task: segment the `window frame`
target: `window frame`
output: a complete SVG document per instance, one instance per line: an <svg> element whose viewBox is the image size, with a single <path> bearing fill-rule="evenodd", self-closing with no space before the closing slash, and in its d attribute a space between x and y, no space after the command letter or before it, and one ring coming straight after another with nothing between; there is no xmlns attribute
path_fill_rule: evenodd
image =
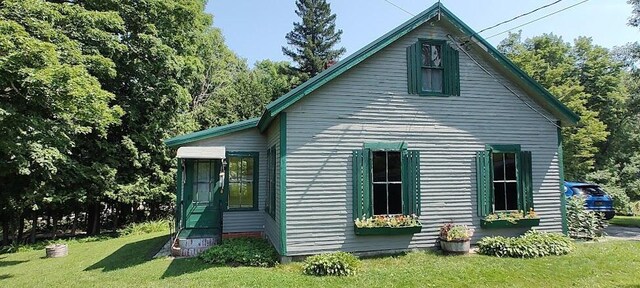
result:
<svg viewBox="0 0 640 288"><path fill-rule="evenodd" d="M233 151L226 153L225 181L225 185L224 198L226 203L225 207L225 211L233 212L236 211L258 211L259 209L258 204L259 190L259 152L241 152ZM231 157L248 158L252 158L253 162L253 177L252 182L253 192L253 200L252 207L233 208L229 207L230 187L230 175Z"/></svg>
<svg viewBox="0 0 640 288"><path fill-rule="evenodd" d="M486 144L484 149L490 153L490 175L491 183L490 187L491 191L491 213L507 213L515 211L521 211L525 209L522 206L522 198L524 197L523 192L522 181L520 173L521 168L520 159L521 145L517 144ZM504 154L506 153L513 153L515 158L515 170L516 179L515 181L517 189L516 194L517 210L496 210L495 203L495 190L494 185L495 181L494 174L494 154ZM506 181L505 179L500 181Z"/></svg>
<svg viewBox="0 0 640 288"><path fill-rule="evenodd" d="M371 216L405 215L407 214L408 207L409 203L405 203L407 196L405 193L405 189L403 181L405 171L403 171L404 167L402 159L404 150L407 150L407 143L403 141L404 142L376 142L364 143L363 148L370 150L370 155L368 155L370 163L369 172L369 189L370 193L369 197L370 201L369 206ZM373 173L374 166L373 155L376 152L396 152L400 153L400 169L401 181L395 181L374 182ZM374 193L374 184L386 184L387 200L387 213L388 211L388 202L389 184L397 184L400 183L401 199L401 214L375 214L375 208L374 204L375 200ZM388 180L388 162L387 160L385 169L387 174L385 180ZM388 161L388 153L385 153L386 158Z"/></svg>
<svg viewBox="0 0 640 288"><path fill-rule="evenodd" d="M265 208L266 212L270 215L273 220L275 220L277 211L276 206L276 188L276 174L277 170L276 161L276 144L267 149L267 179L266 183L267 187L267 192L265 204Z"/></svg>
<svg viewBox="0 0 640 288"><path fill-rule="evenodd" d="M197 205L211 205L213 201L212 193L215 193L212 191L214 186L212 185L215 180L215 175L211 175L215 172L214 164L212 160L202 159L198 159L193 161L193 179L191 184L192 192L192 202ZM209 168L209 182L198 182L198 177L199 163L204 163L208 164ZM208 184L208 201L199 201L198 186L200 184Z"/></svg>
<svg viewBox="0 0 640 288"><path fill-rule="evenodd" d="M418 59L414 59L418 62L416 66L418 68L417 75L417 79L418 95L423 96L436 96L445 97L452 96L445 93L445 89L446 81L451 81L447 76L447 68L449 63L445 62L449 60L444 56L446 45L446 40L429 39L423 38L418 39L419 52ZM423 90L423 80L422 73L423 69L439 69L428 67L423 65L423 57L422 48L424 44L427 44L436 46L440 46L441 60L442 62L440 70L442 70L442 87L440 92Z"/></svg>
<svg viewBox="0 0 640 288"><path fill-rule="evenodd" d="M403 169L402 160L402 150L383 149L385 150L371 150L372 155L370 156L373 158L373 154L383 152L385 153L385 181L375 181L374 173L375 165L375 161L371 160L371 177L372 193L371 198L372 214L373 216L396 215L404 215L405 208L403 187L402 178ZM389 185L396 185L399 184L400 186L401 214L393 214L389 213ZM386 214L375 214L375 184L381 185L385 185L386 195ZM398 153L400 163L398 163L400 170L400 181L389 181L389 152Z"/></svg>

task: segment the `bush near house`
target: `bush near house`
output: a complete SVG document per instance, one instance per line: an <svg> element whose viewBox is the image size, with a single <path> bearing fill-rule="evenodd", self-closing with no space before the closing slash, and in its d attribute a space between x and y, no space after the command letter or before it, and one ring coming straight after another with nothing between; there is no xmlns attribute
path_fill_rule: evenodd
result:
<svg viewBox="0 0 640 288"><path fill-rule="evenodd" d="M478 243L478 251L480 254L500 257L525 258L534 258L552 255L564 255L573 251L574 246L570 238L558 233L549 233L539 232L535 230L530 230L523 235L518 237L503 237L499 236L493 237L484 237Z"/></svg>
<svg viewBox="0 0 640 288"><path fill-rule="evenodd" d="M355 275L357 270L361 263L357 257L349 253L343 252L336 252L334 253L328 253L311 256L306 259L303 266L303 273L307 275L318 276L344 276Z"/></svg>
<svg viewBox="0 0 640 288"><path fill-rule="evenodd" d="M585 208L585 199L581 197L572 197L567 200L567 217L568 233L571 238L575 238L592 240L605 235L604 229L609 225L601 213L596 213Z"/></svg>
<svg viewBox="0 0 640 288"><path fill-rule="evenodd" d="M167 230L170 224L169 220L158 220L154 221L150 221L139 223L132 223L126 226L126 227L119 231L121 235L139 235L158 232L162 232Z"/></svg>
<svg viewBox="0 0 640 288"><path fill-rule="evenodd" d="M218 265L245 266L266 267L274 266L278 261L278 256L277 252L273 247L266 239L252 238L234 238L232 239L224 240L222 244L214 246L201 254L199 258L208 263Z"/></svg>

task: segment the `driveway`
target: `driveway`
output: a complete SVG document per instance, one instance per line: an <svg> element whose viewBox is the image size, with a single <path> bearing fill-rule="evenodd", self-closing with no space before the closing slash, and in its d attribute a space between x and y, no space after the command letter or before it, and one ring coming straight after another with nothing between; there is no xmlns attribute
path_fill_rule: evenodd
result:
<svg viewBox="0 0 640 288"><path fill-rule="evenodd" d="M611 239L620 240L631 240L640 241L640 228L634 227L627 227L611 225L604 229L608 236L607 237Z"/></svg>

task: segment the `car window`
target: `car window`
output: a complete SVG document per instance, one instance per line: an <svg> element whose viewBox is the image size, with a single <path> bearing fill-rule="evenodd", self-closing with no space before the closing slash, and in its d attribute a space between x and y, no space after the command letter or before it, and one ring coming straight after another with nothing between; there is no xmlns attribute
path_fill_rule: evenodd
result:
<svg viewBox="0 0 640 288"><path fill-rule="evenodd" d="M600 187L596 186L576 186L571 188L573 189L575 195L585 195L600 196L605 195L605 193Z"/></svg>

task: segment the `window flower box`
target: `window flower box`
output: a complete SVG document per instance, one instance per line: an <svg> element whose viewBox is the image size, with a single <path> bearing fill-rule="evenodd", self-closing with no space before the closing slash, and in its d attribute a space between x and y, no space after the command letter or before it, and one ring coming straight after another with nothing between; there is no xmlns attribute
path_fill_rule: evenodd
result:
<svg viewBox="0 0 640 288"><path fill-rule="evenodd" d="M481 223L481 227L486 228L503 228L526 227L539 226L540 219L533 209L530 209L529 212L525 213L522 211L502 212L491 214L487 216L483 219Z"/></svg>
<svg viewBox="0 0 640 288"><path fill-rule="evenodd" d="M484 228L505 228L526 227L531 227L539 225L540 219L538 218L526 218L528 219L508 220L482 220L481 226Z"/></svg>
<svg viewBox="0 0 640 288"><path fill-rule="evenodd" d="M421 232L422 226L416 215L378 215L373 217L357 219L354 222L354 231L356 235L402 235L413 234Z"/></svg>
<svg viewBox="0 0 640 288"><path fill-rule="evenodd" d="M413 234L421 232L422 226L418 225L419 226L397 227L360 227L354 226L354 230L356 235L364 236L371 235L406 235Z"/></svg>

